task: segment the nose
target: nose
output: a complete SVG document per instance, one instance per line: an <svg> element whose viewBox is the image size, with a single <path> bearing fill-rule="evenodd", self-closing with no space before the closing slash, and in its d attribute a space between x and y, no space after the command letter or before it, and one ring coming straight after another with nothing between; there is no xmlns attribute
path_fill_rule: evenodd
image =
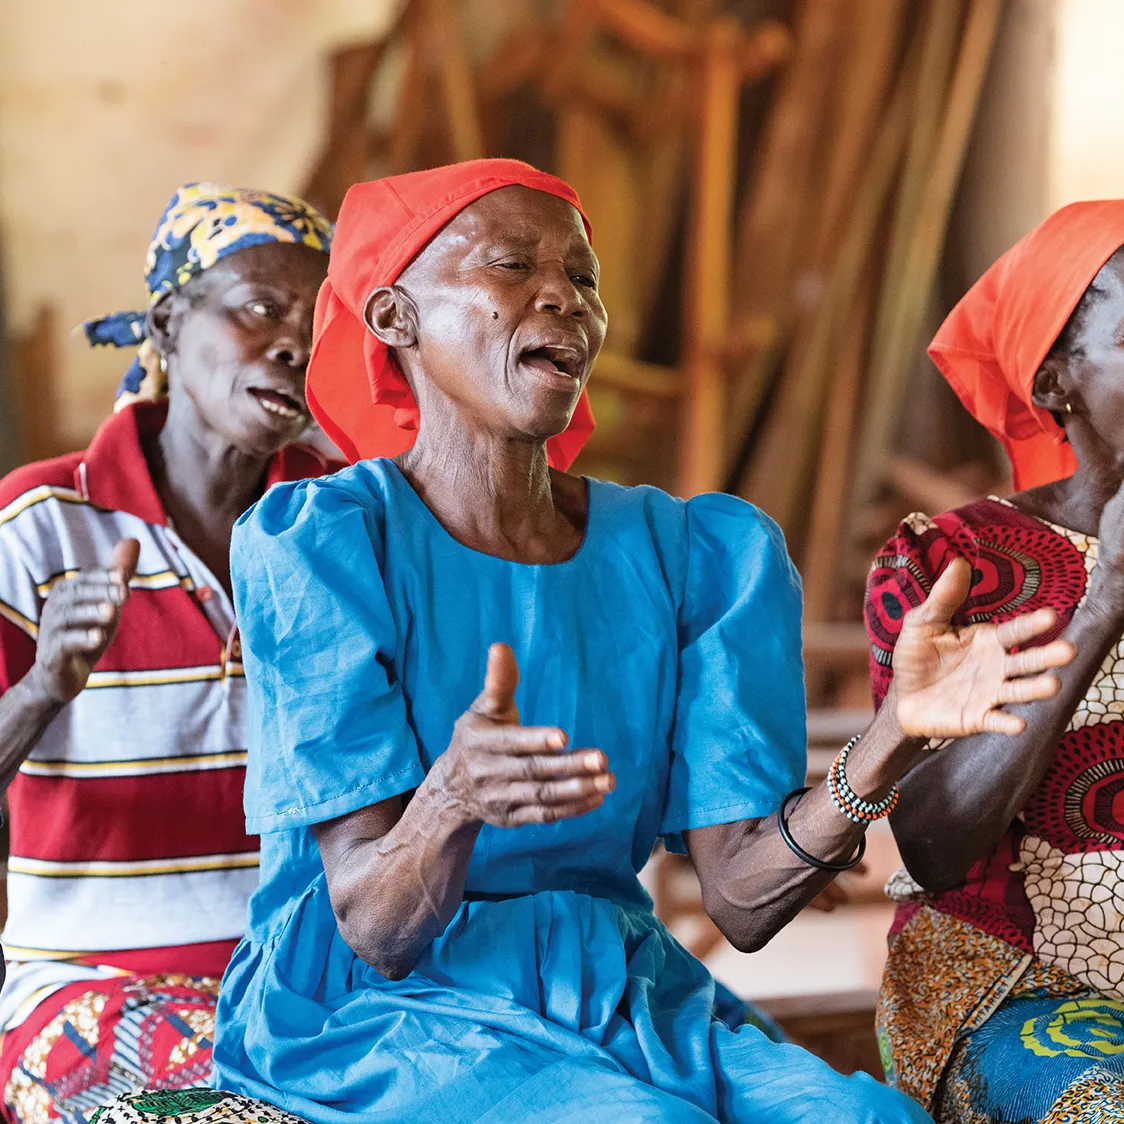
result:
<svg viewBox="0 0 1124 1124"><path fill-rule="evenodd" d="M274 339L267 351L267 358L271 361L293 369L303 370L307 366L310 352L310 345L294 334L282 332Z"/></svg>
<svg viewBox="0 0 1124 1124"><path fill-rule="evenodd" d="M565 317L585 318L588 310L582 293L570 278L565 269L560 265L555 268L544 269L535 302L536 311L553 313Z"/></svg>

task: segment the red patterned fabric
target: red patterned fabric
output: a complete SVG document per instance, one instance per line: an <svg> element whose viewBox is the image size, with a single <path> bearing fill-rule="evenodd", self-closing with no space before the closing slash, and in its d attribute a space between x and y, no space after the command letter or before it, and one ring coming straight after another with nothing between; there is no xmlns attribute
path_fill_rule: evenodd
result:
<svg viewBox="0 0 1124 1124"><path fill-rule="evenodd" d="M871 672L875 707L880 706L892 679L891 658L905 612L926 598L933 583L953 557L964 556L973 566L971 593L953 622L962 626L985 621L999 622L1045 606L1058 612L1058 625L1040 643L1057 636L1070 621L1086 587L1086 561L1069 537L999 501L985 500L930 519L917 515L904 522L875 559L868 583L864 615L871 642ZM1025 809L1023 823L1016 821L996 846L973 865L961 886L926 899L936 909L970 923L1028 953L1032 953L1035 918L1024 888L1023 875L1009 869L1020 860L1020 844L1027 833L1043 838L1062 851L1119 848L1124 835L1124 775L1124 723L1112 720L1065 733L1047 775ZM895 927L902 928L910 914L902 914ZM910 902L899 909L909 911L916 909Z"/></svg>
<svg viewBox="0 0 1124 1124"><path fill-rule="evenodd" d="M178 1089L209 1084L218 980L163 975L77 983L55 993L50 1004L43 1004L25 1023L5 1036L0 1056L4 1119L15 1124L84 1124L100 1106L117 1096L143 1089Z"/></svg>

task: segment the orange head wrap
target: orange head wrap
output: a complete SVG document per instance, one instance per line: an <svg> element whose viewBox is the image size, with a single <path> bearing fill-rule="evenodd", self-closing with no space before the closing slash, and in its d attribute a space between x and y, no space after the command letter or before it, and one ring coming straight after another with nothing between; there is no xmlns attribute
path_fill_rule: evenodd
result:
<svg viewBox="0 0 1124 1124"><path fill-rule="evenodd" d="M1002 442L1011 461L1015 489L1021 490L1065 478L1076 470L1076 458L1054 416L1031 401L1035 376L1089 285L1106 262L1124 243L1124 199L1074 203L1057 211L1000 258L961 299L940 328L928 349L931 357L968 410Z"/></svg>
<svg viewBox="0 0 1124 1124"><path fill-rule="evenodd" d="M476 200L505 186L521 185L562 198L580 213L589 236L590 228L575 191L563 181L514 159L483 159L357 184L349 189L340 210L326 279L320 291L315 310L313 346L307 373L306 398L314 417L349 460L399 454L414 443L419 423L418 406L388 348L365 327L364 311L372 291L395 282L406 267L443 227ZM567 430L547 442L548 459L555 468L568 469L595 425L584 390Z"/></svg>

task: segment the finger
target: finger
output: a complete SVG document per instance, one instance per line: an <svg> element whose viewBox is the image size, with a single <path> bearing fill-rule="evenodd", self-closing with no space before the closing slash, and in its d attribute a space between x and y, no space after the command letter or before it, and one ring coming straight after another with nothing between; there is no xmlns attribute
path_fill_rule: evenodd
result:
<svg viewBox="0 0 1124 1124"><path fill-rule="evenodd" d="M556 753L543 756L520 756L516 759L497 757L495 761L495 771L491 774L497 777L506 777L512 780L548 780L607 773L608 764L604 754L598 751L575 751L567 754Z"/></svg>
<svg viewBox="0 0 1124 1124"><path fill-rule="evenodd" d="M997 702L1001 705L1013 703L1024 703L1055 696L1060 688L1060 681L1054 675L1046 674L1028 678L1009 680L1000 685Z"/></svg>
<svg viewBox="0 0 1124 1124"><path fill-rule="evenodd" d="M553 805L529 805L515 809L504 821L508 826L525 826L550 823L583 815L600 807L604 800L604 794L598 794L593 797L567 804Z"/></svg>
<svg viewBox="0 0 1124 1124"><path fill-rule="evenodd" d="M1063 666L1071 661L1077 653L1073 643L1059 640L1040 647L1025 649L1017 653L1008 655L1004 662L1004 678L1010 679L1033 674L1049 669Z"/></svg>
<svg viewBox="0 0 1124 1124"><path fill-rule="evenodd" d="M103 570L92 574L84 573L57 586L52 595L56 594L63 599L108 600L116 604L122 604L127 594L127 585Z"/></svg>
<svg viewBox="0 0 1124 1124"><path fill-rule="evenodd" d="M1014 618L997 626L996 638L1003 648L1008 650L1013 647L1021 645L1049 630L1056 623L1057 615L1053 609L1044 608Z"/></svg>
<svg viewBox="0 0 1124 1124"><path fill-rule="evenodd" d="M108 635L105 629L96 627L68 629L62 632L57 639L59 649L64 655L79 654L87 654L100 648L106 643Z"/></svg>
<svg viewBox="0 0 1124 1124"><path fill-rule="evenodd" d="M127 587L128 583L135 574L139 562L140 546L138 539L128 538L118 542L113 551L110 568L118 580Z"/></svg>
<svg viewBox="0 0 1124 1124"><path fill-rule="evenodd" d="M117 606L107 600L97 601L78 601L65 606L61 615L61 626L65 629L73 629L97 626L108 626L114 622L118 610Z"/></svg>
<svg viewBox="0 0 1124 1124"><path fill-rule="evenodd" d="M516 755L539 754L562 751L565 747L568 739L563 731L554 727L524 727L513 725L494 727L480 735L483 748L495 753Z"/></svg>
<svg viewBox="0 0 1124 1124"><path fill-rule="evenodd" d="M507 644L492 644L489 650L483 690L471 708L478 713L494 718L504 716L515 709L515 693L519 678L518 668L513 652Z"/></svg>
<svg viewBox="0 0 1124 1124"><path fill-rule="evenodd" d="M963 603L970 591L972 567L963 557L956 557L949 564L934 584L927 599L914 610L920 620L926 623L943 625L947 628L951 623L953 616Z"/></svg>
<svg viewBox="0 0 1124 1124"><path fill-rule="evenodd" d="M498 799L508 806L553 805L570 805L612 791L616 782L613 774L605 774L594 777L584 777L534 782L519 782L506 786Z"/></svg>
<svg viewBox="0 0 1124 1124"><path fill-rule="evenodd" d="M1025 720L1020 717L1009 714L1001 710L990 710L984 717L982 724L983 731L1013 736L1022 732L1026 726Z"/></svg>

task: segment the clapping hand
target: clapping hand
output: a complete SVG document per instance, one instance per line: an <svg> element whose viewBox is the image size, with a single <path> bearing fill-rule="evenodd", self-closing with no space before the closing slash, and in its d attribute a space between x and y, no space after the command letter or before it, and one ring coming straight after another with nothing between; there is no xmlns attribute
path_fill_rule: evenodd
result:
<svg viewBox="0 0 1124 1124"><path fill-rule="evenodd" d="M140 544L134 539L125 539L115 546L108 569L85 569L53 586L45 602L39 625L34 674L42 690L56 704L66 704L76 697L85 686L92 670L105 652L117 629L122 608L128 597L130 580L137 568Z"/></svg>
<svg viewBox="0 0 1124 1124"><path fill-rule="evenodd" d="M1056 615L1052 609L1041 609L999 624L978 624L963 629L951 625L952 617L970 592L971 568L966 559L956 558L936 581L927 600L907 613L893 655L894 676L891 693L898 722L907 735L930 738L952 738L987 732L1015 735L1025 729L1025 720L1002 709L1007 704L1029 702L1054 696L1060 685L1050 670L1066 665L1076 655L1073 645L1063 639L1012 654L1012 649L1026 644L1055 626Z"/></svg>
<svg viewBox="0 0 1124 1124"><path fill-rule="evenodd" d="M467 820L503 827L550 823L588 813L600 806L616 784L603 753L593 748L566 752L567 735L556 727L522 727L514 697L518 681L518 668L512 650L505 644L493 644L489 651L483 690L471 706L457 721L448 751L439 758L441 784L448 798L459 807Z"/></svg>

